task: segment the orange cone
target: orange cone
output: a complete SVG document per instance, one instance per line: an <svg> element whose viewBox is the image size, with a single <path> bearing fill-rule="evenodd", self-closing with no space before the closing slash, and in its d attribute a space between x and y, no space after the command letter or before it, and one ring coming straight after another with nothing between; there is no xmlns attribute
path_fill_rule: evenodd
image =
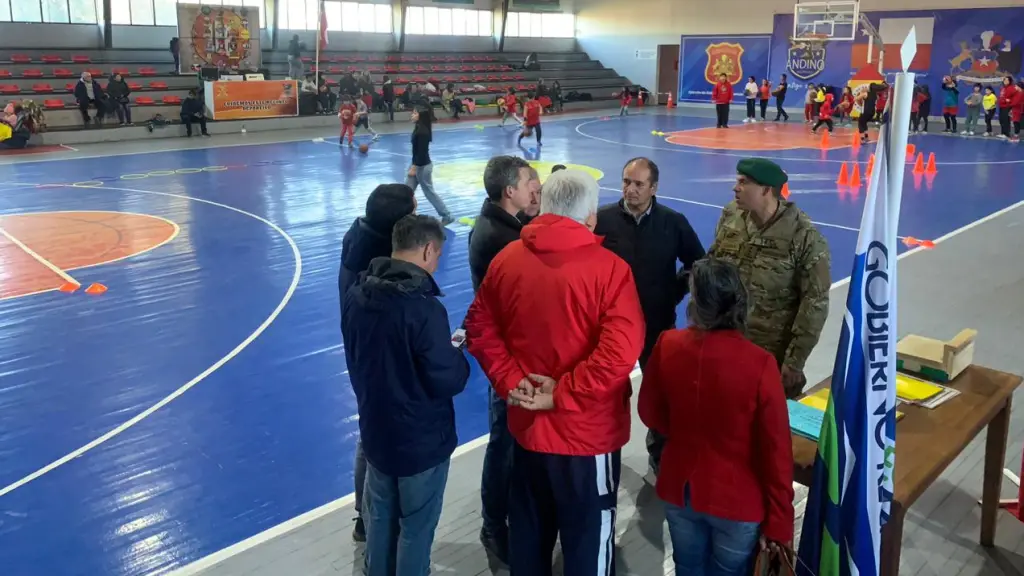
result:
<svg viewBox="0 0 1024 576"><path fill-rule="evenodd" d="M927 165L925 169L925 174L933 174L937 173L937 169L936 164L934 152L929 154Z"/></svg>
<svg viewBox="0 0 1024 576"><path fill-rule="evenodd" d="M861 145L861 139L859 133L855 132L853 133L852 144L852 148L856 150L857 148L858 150Z"/></svg>
<svg viewBox="0 0 1024 576"><path fill-rule="evenodd" d="M918 153L913 171L913 173L918 174L923 174L925 169L923 153Z"/></svg>
<svg viewBox="0 0 1024 576"><path fill-rule="evenodd" d="M870 177L873 172L874 167L875 163L875 155L871 153L867 166L866 171L866 175Z"/></svg>
<svg viewBox="0 0 1024 576"><path fill-rule="evenodd" d="M850 186L854 188L858 188L862 185L859 163L853 163L853 168L852 173L850 179Z"/></svg>
<svg viewBox="0 0 1024 576"><path fill-rule="evenodd" d="M107 291L107 287L105 285L98 283L92 283L85 291L86 293L92 295L99 295L104 293Z"/></svg>
<svg viewBox="0 0 1024 576"><path fill-rule="evenodd" d="M848 164L844 161L840 170L839 176L836 183L842 186L846 186L850 183L849 179Z"/></svg>
<svg viewBox="0 0 1024 576"><path fill-rule="evenodd" d="M829 145L829 133L830 132L827 131L823 132L820 145L821 145L821 148L827 148Z"/></svg>
<svg viewBox="0 0 1024 576"><path fill-rule="evenodd" d="M81 285L73 282L66 282L60 286L59 291L66 293L72 293L76 291Z"/></svg>
<svg viewBox="0 0 1024 576"><path fill-rule="evenodd" d="M788 185L788 183L785 183L782 188L781 192L781 196L785 199L787 199L790 197L790 193Z"/></svg>
<svg viewBox="0 0 1024 576"><path fill-rule="evenodd" d="M916 146L913 144L907 144L906 149L907 156L911 158L915 155L916 150Z"/></svg>
<svg viewBox="0 0 1024 576"><path fill-rule="evenodd" d="M672 93L670 91L668 94L667 104L666 105L668 106L666 107L670 109L675 107L675 104L672 97Z"/></svg>

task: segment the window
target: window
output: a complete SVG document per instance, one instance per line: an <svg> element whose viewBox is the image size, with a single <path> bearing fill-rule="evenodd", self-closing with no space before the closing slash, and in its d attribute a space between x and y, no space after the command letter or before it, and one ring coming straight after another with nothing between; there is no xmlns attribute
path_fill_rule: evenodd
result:
<svg viewBox="0 0 1024 576"><path fill-rule="evenodd" d="M335 31L373 33L392 33L392 14L390 4L326 1L324 5L328 30ZM278 0L279 11L279 24L283 30L317 30L319 18L319 0Z"/></svg>
<svg viewBox="0 0 1024 576"><path fill-rule="evenodd" d="M120 25L140 25L177 26L177 0L111 0L111 19L113 24ZM242 5L248 7L258 8L261 12L260 16L261 26L265 27L266 23L262 12L265 0L209 0L198 0L200 4L211 5ZM76 12L83 13L92 7L92 0L68 0L71 12L71 22L76 23ZM62 0L41 0L45 3ZM87 23L95 23L94 19Z"/></svg>
<svg viewBox="0 0 1024 576"><path fill-rule="evenodd" d="M477 36L491 36L493 31L492 20L492 12L484 10L474 10L413 6L408 6L406 14L405 31L409 35Z"/></svg>
<svg viewBox="0 0 1024 576"><path fill-rule="evenodd" d="M575 38L575 19L574 14L509 12L506 27L506 35L510 37L534 37L557 38Z"/></svg>

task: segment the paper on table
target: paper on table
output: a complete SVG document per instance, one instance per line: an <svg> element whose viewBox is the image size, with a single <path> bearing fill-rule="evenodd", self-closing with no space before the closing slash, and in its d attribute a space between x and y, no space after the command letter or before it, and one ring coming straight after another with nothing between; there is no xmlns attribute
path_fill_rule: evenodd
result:
<svg viewBox="0 0 1024 576"><path fill-rule="evenodd" d="M792 432L815 441L819 440L823 420L825 412L793 400L787 400L790 425Z"/></svg>
<svg viewBox="0 0 1024 576"><path fill-rule="evenodd" d="M822 389L809 396L800 399L798 403L814 408L823 412L826 410L830 392L828 389ZM903 418L905 414L897 410L896 415L897 422L898 421Z"/></svg>
<svg viewBox="0 0 1024 576"><path fill-rule="evenodd" d="M905 400L915 402L920 402L928 399L942 392L942 388L938 386L919 379L913 378L901 373L897 373L896 380L896 392L898 397Z"/></svg>

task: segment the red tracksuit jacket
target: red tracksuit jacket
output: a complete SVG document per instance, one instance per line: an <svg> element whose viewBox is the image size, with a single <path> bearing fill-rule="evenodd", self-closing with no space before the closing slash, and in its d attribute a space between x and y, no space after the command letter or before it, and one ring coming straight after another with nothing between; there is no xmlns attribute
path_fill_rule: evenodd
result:
<svg viewBox="0 0 1024 576"><path fill-rule="evenodd" d="M646 366L640 391L638 410L643 423L667 437L655 489L662 500L683 507L684 487L689 484L691 506L695 511L734 521L759 522L766 538L781 542L791 542L794 532L792 440L789 425L787 405L776 360L737 331L726 330L707 332L690 329L663 332Z"/></svg>
<svg viewBox="0 0 1024 576"><path fill-rule="evenodd" d="M733 86L727 82L720 82L715 85L712 94L712 101L716 104L729 104L733 101L734 93Z"/></svg>
<svg viewBox="0 0 1024 576"><path fill-rule="evenodd" d="M605 454L618 450L629 440L631 387L629 376L644 345L645 325L633 276L627 263L601 245L601 238L570 218L543 214L522 229L521 239L506 246L491 263L465 319L468 350L477 359L499 396L503 398L532 372L555 378L554 410L534 412L510 405L507 424L513 437L527 450L543 453L582 456Z"/></svg>

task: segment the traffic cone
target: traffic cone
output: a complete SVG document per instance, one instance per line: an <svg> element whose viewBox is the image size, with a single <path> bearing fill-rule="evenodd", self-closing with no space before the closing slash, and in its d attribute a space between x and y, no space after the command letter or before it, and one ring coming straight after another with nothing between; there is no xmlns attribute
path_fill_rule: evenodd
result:
<svg viewBox="0 0 1024 576"><path fill-rule="evenodd" d="M871 154L867 165L866 172L866 176L870 177L873 172L874 167L875 163L875 155Z"/></svg>
<svg viewBox="0 0 1024 576"><path fill-rule="evenodd" d="M859 149L861 145L861 140L860 135L856 132L853 133L852 144L852 148L855 150Z"/></svg>
<svg viewBox="0 0 1024 576"><path fill-rule="evenodd" d="M936 174L937 170L934 151L929 154L927 165L925 168L925 174Z"/></svg>
<svg viewBox="0 0 1024 576"><path fill-rule="evenodd" d="M828 148L829 144L829 132L826 130L822 135L820 146L824 149L824 148Z"/></svg>
<svg viewBox="0 0 1024 576"><path fill-rule="evenodd" d="M913 171L913 173L918 174L922 174L925 170L923 153L918 153Z"/></svg>
<svg viewBox="0 0 1024 576"><path fill-rule="evenodd" d="M670 91L668 94L667 104L667 108L671 109L675 107L675 104L673 100L672 94Z"/></svg>
<svg viewBox="0 0 1024 576"><path fill-rule="evenodd" d="M785 183L782 188L781 192L781 196L785 199L787 199L790 197L790 193L788 185L788 183Z"/></svg>
<svg viewBox="0 0 1024 576"><path fill-rule="evenodd" d="M906 148L906 152L908 157L913 158L916 152L916 146L913 144L907 144Z"/></svg>
<svg viewBox="0 0 1024 576"><path fill-rule="evenodd" d="M836 183L841 186L846 186L850 184L849 178L848 165L846 162L843 162L840 171L839 176Z"/></svg>
<svg viewBox="0 0 1024 576"><path fill-rule="evenodd" d="M850 186L854 188L858 188L862 185L860 172L859 163L853 162L853 168L852 173L850 179Z"/></svg>

